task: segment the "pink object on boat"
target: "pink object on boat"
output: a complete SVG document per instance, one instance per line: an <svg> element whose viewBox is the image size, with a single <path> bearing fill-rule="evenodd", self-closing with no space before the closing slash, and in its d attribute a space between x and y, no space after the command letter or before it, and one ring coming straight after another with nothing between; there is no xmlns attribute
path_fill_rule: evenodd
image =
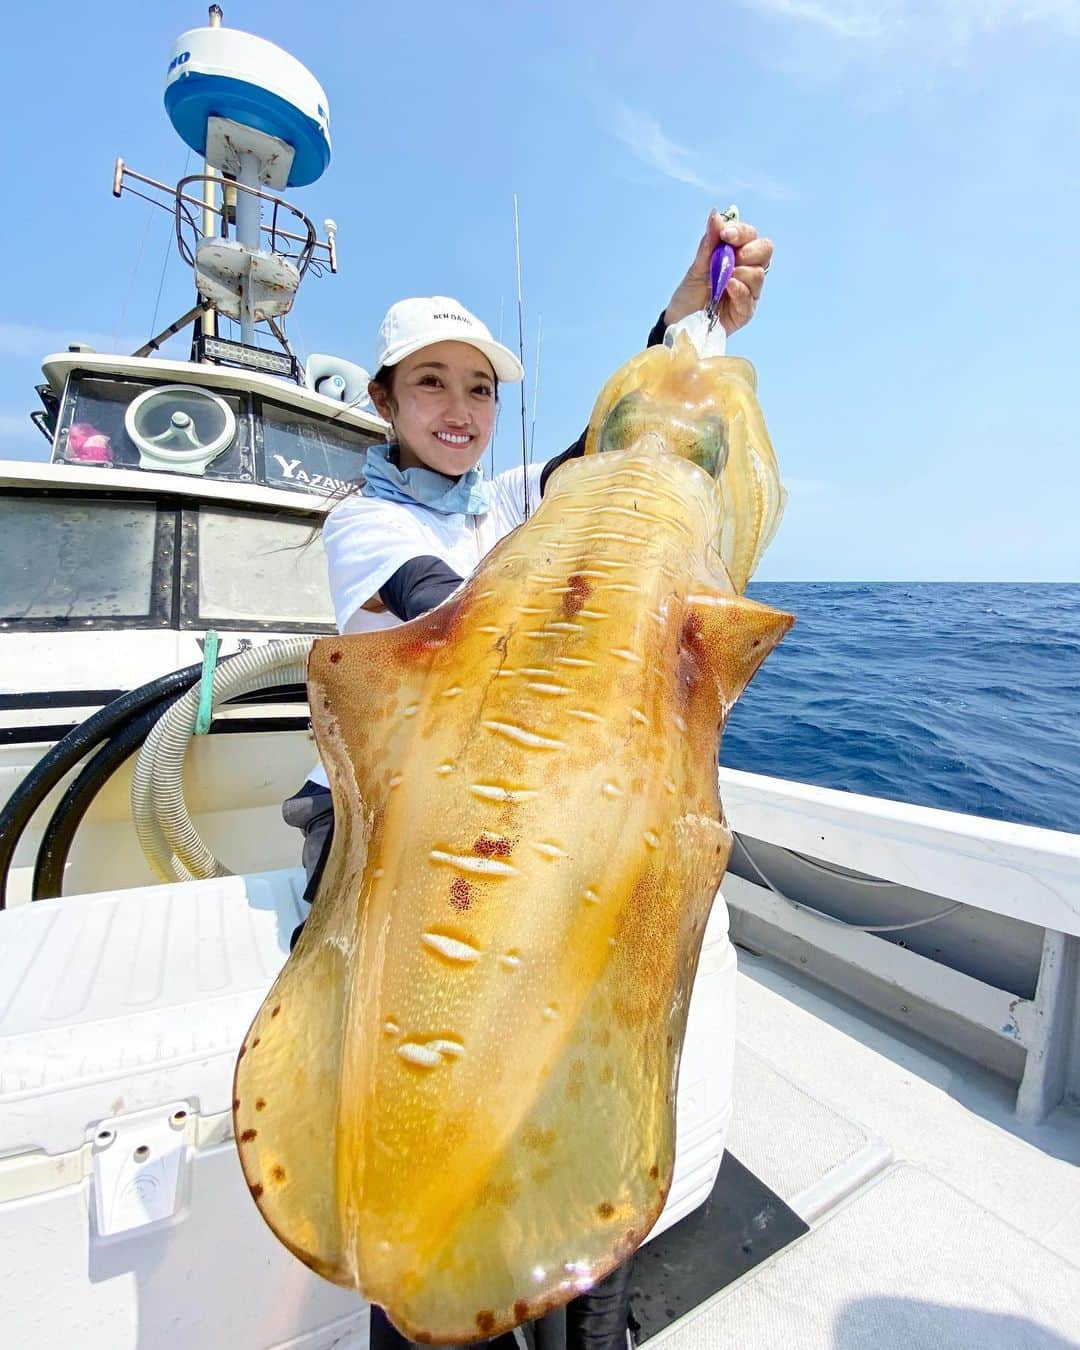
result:
<svg viewBox="0 0 1080 1350"><path fill-rule="evenodd" d="M68 432L67 458L70 462L111 464L113 460L111 438L101 433L90 423L73 423Z"/></svg>

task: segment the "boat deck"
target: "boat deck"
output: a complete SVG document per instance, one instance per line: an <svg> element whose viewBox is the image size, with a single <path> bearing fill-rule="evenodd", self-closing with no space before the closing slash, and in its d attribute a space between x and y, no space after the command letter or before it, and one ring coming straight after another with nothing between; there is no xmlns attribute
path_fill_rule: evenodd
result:
<svg viewBox="0 0 1080 1350"><path fill-rule="evenodd" d="M811 1225L807 1234L653 1338L650 1344L676 1350L766 1347L849 1350L1063 1349L1080 1343L1080 1112L1061 1108L1040 1127L1020 1127L1011 1113L1009 1087L936 1049L872 1024L864 1011L798 983L765 959L740 951L735 1114L728 1143L732 1152Z"/></svg>
<svg viewBox="0 0 1080 1350"><path fill-rule="evenodd" d="M8 966L0 975L0 1119L7 1142L0 1155L0 1258L9 1277L0 1300L0 1323L27 1347L59 1344L51 1318L92 1331L82 1344L111 1349L168 1345L178 1316L189 1343L238 1350L367 1348L367 1315L352 1295L316 1279L271 1238L242 1190L226 1101L236 1043L287 951L287 938L301 912L296 870L46 902L6 915ZM1039 1126L1021 1124L1013 1113L1014 1086L886 1023L842 996L804 982L766 957L739 952L735 1113L727 1140L731 1153L809 1225L809 1232L657 1330L646 1344L675 1350L834 1347L838 1350L1063 1349L1080 1344L1080 1111L1063 1107ZM198 1098L201 1112L184 1126L197 1156L182 1214L145 1237L92 1240L88 1214L93 1154L85 1123L100 1118L102 1097L138 1122L151 1104ZM236 1291L269 1284L278 1295L258 1311ZM64 1288L67 1311L56 1309L52 1294ZM109 1085L123 1078L123 1093L113 1102Z"/></svg>

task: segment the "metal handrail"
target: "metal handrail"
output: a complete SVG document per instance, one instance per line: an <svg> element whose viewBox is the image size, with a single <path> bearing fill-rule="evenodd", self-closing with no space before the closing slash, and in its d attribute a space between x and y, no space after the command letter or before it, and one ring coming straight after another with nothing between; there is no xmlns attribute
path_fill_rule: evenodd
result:
<svg viewBox="0 0 1080 1350"><path fill-rule="evenodd" d="M310 266L317 237L313 224L299 208L272 193L231 181L229 185L234 191L252 196L273 207L269 223L261 225L261 232L268 235L271 252L294 261L301 280ZM205 174L196 174L181 179L177 185L174 196L174 214L177 243L181 256L188 265L194 266L195 250L185 237L185 226L189 227L197 249L199 239L205 237L195 221L187 204L194 200L200 200L200 212L203 208L201 200L188 196L184 189L193 184L204 184L212 176ZM305 228L305 234L299 235L282 229L277 224L279 212L283 209L291 213ZM279 240L296 241L300 246L294 250L279 246ZM218 216L222 214L220 208L212 208Z"/></svg>
<svg viewBox="0 0 1080 1350"><path fill-rule="evenodd" d="M185 190L189 185L209 181L255 195L274 207L270 223L261 225L262 231L270 236L271 250L299 260L307 255L300 272L301 277L314 261L318 269L325 264L333 274L337 272L336 240L334 229L328 229L327 240L319 240L314 226L305 213L291 203L271 193L246 187L232 180L204 174L185 177L174 188L135 171L118 158L115 163L112 190L114 196L119 197L126 191L162 209L171 211L176 220L178 246L186 262L191 266L193 259L192 249L181 237L181 216L196 236L202 234L188 208L195 208L200 214L205 210L225 220L224 208L206 202L202 196L189 195ZM295 233L277 225L278 212L282 206L301 222L305 232ZM164 194L172 199L168 204L130 186L128 178ZM295 252L283 250L276 246L276 240L285 240L301 245Z"/></svg>

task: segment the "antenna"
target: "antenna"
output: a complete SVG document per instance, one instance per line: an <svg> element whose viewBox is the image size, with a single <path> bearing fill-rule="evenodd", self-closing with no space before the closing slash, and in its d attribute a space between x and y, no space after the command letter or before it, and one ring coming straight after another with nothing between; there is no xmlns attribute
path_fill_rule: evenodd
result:
<svg viewBox="0 0 1080 1350"><path fill-rule="evenodd" d="M519 359L524 369L523 300L519 216L518 198L515 192L513 196L516 265L519 339ZM523 378L521 385L521 424L522 456L524 483L524 512L526 520L531 515L531 509L528 470L529 465L526 429L526 404L525 383Z"/></svg>
<svg viewBox="0 0 1080 1350"><path fill-rule="evenodd" d="M501 399L496 405L494 426L489 451L489 476L494 479L495 473L495 451L497 440L499 421L501 410ZM497 339L501 345L503 339L503 321L505 296L500 296L499 322Z"/></svg>
<svg viewBox="0 0 1080 1350"><path fill-rule="evenodd" d="M539 315L538 321L534 375L534 382L532 415L529 439L529 455L531 460L535 453L535 434L541 363L542 324L542 315Z"/></svg>

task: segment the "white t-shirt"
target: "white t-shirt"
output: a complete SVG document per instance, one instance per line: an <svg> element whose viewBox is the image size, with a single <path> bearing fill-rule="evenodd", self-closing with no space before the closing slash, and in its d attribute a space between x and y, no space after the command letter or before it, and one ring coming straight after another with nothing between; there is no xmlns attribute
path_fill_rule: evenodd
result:
<svg viewBox="0 0 1080 1350"><path fill-rule="evenodd" d="M330 589L339 632L353 633L391 627L403 622L388 609L375 613L362 607L403 564L417 557L436 556L463 578L468 578L495 544L525 520L524 484L526 471L520 466L490 479L491 507L484 515L448 515L419 504L392 502L354 492L331 510L323 526L322 540L327 557ZM528 468L530 504L534 510L540 499L540 478L545 465L536 463ZM329 786L321 764L308 776L311 782Z"/></svg>

